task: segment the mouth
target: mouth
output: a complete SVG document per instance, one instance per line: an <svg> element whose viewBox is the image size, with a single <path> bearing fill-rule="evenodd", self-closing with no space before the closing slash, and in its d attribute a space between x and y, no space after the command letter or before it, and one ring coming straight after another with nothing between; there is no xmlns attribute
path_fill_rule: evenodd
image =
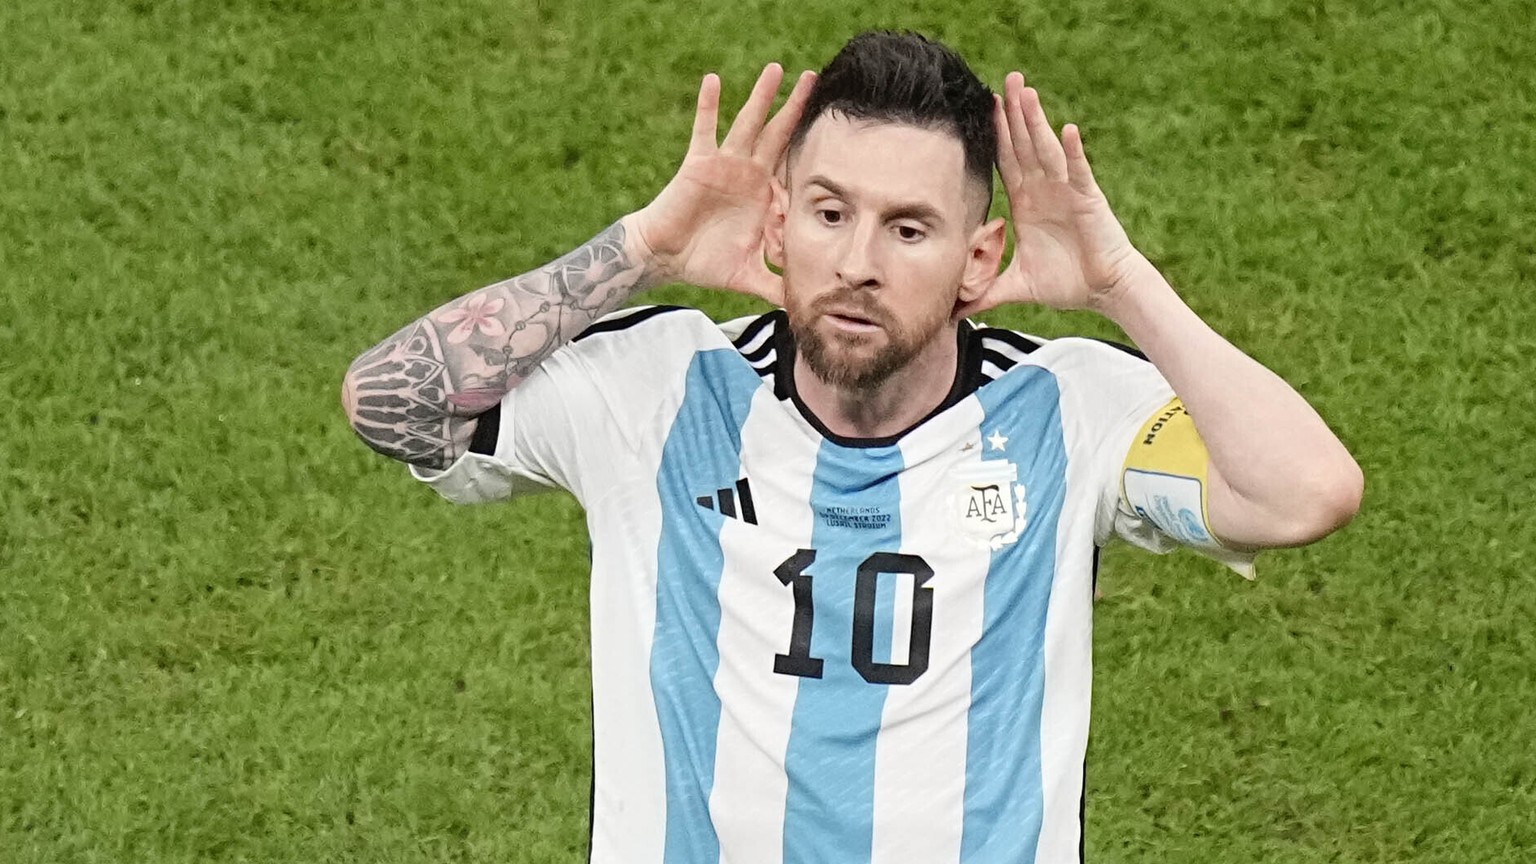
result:
<svg viewBox="0 0 1536 864"><path fill-rule="evenodd" d="M874 320L853 310L830 310L825 313L825 317L838 329L854 333L871 333L881 329L878 323Z"/></svg>

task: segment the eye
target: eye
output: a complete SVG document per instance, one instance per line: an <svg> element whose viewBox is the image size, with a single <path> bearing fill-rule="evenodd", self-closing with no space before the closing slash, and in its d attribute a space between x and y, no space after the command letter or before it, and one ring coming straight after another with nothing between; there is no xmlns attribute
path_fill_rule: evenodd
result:
<svg viewBox="0 0 1536 864"><path fill-rule="evenodd" d="M828 225L834 225L839 224L842 220L843 214L839 210L822 208L817 210L817 214L821 221Z"/></svg>
<svg viewBox="0 0 1536 864"><path fill-rule="evenodd" d="M898 235L903 241L914 242L923 239L926 235L924 231L917 226L911 225L898 225L895 230Z"/></svg>

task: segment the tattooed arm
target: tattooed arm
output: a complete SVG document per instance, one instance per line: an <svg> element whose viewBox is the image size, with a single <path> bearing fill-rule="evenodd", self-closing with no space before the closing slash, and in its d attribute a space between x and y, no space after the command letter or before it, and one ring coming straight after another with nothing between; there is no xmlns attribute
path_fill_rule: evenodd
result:
<svg viewBox="0 0 1536 864"><path fill-rule="evenodd" d="M547 357L598 318L618 308L636 292L654 284L655 272L622 219L582 246L538 270L483 288L450 302L410 324L359 357L351 366L343 384L343 401L354 429L369 447L393 459L433 469L445 468L468 449L477 416L496 404Z"/></svg>
<svg viewBox="0 0 1536 864"><path fill-rule="evenodd" d="M708 74L701 85L690 144L679 171L649 206L620 220L588 243L541 269L474 291L413 322L355 360L345 378L342 398L353 427L369 447L394 459L431 469L444 469L468 450L478 416L499 402L550 355L601 316L616 309L638 291L671 280L748 293L776 303L782 296L781 282L764 264L764 228L772 198L771 183L815 77L804 72L778 114L767 120L784 73L777 63L768 65L722 142L716 143L720 79Z"/></svg>

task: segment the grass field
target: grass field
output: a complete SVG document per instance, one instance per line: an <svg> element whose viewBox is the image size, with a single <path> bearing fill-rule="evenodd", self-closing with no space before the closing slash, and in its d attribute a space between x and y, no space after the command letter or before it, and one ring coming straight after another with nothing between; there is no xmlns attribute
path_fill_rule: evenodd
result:
<svg viewBox="0 0 1536 864"><path fill-rule="evenodd" d="M1536 859L1536 521L1523 511L1536 487L1536 247L1529 225L1536 192L1536 8L1531 3L1148 0L1036 4L919 0L897 15L882 4L749 2L701 9L644 2L241 0L13 0L0 5L0 862L573 861L585 855L590 740L583 525L568 496L455 510L356 442L338 409L339 376L354 354L448 297L549 260L650 198L680 159L698 76L717 69L737 102L764 61L818 68L847 36L869 26L915 27L952 42L994 87L1017 66L1042 88L1055 120L1080 122L1099 177L1133 236L1218 329L1297 385L1331 421L1367 471L1367 501L1353 526L1313 548L1268 555L1251 585L1192 555L1107 554L1099 606L1087 845L1091 862L1528 862ZM1010 308L989 318L1043 334L1110 333L1093 317ZM674 287L657 296L733 316L749 301Z"/></svg>

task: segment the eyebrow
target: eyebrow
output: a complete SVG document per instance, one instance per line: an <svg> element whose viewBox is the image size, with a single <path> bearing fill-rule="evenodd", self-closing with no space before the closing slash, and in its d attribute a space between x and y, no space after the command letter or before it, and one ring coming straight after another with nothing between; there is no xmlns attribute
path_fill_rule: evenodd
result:
<svg viewBox="0 0 1536 864"><path fill-rule="evenodd" d="M908 202L899 202L882 213L884 219L913 219L937 225L945 222L942 216L936 208L924 202L912 201ZM851 197L847 190L833 181L821 175L813 175L806 180L806 186L821 186L835 196L846 199Z"/></svg>

